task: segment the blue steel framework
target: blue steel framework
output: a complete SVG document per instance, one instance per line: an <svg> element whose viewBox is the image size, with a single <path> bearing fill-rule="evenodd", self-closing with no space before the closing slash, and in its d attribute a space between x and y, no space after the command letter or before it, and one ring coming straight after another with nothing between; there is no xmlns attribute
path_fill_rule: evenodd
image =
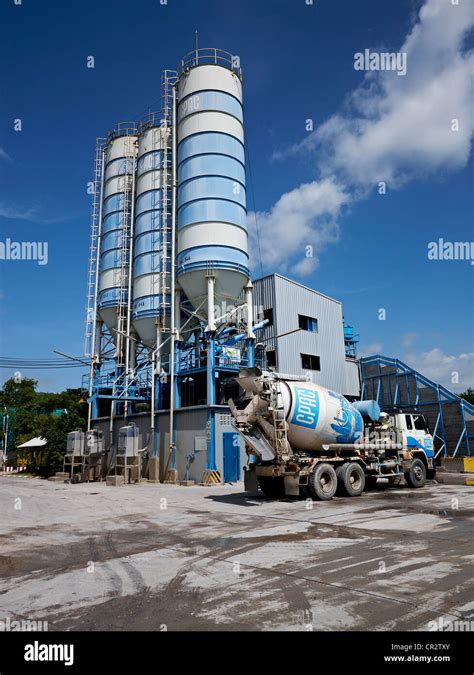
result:
<svg viewBox="0 0 474 675"><path fill-rule="evenodd" d="M378 355L360 359L361 387L361 399L372 398L378 402L382 410L389 412L399 410L409 410L428 408L434 409L436 419L434 427L431 431L434 439L440 444L435 456L448 456L445 421L446 413L445 409L447 404L454 404L459 411L461 422L461 431L458 438L451 456L455 457L463 445L466 455L471 456L470 441L474 440L474 434L469 432L468 423L471 427L474 422L474 406L441 385L437 384L425 377L409 366L399 360ZM428 399L424 391L430 392Z"/></svg>
<svg viewBox="0 0 474 675"><path fill-rule="evenodd" d="M104 141L99 139L97 147L94 181L95 186L91 234L91 251L89 265L86 340L86 353L91 359L91 371L83 380L83 387L89 391L90 427L99 414L99 400L104 399L112 402L110 431L113 431L113 415L127 414L127 403L131 406L136 402L150 402L152 415L151 429L153 441L153 454L157 451L157 432L154 413L162 408L164 387L173 389L173 411L181 406L181 389L189 377L202 372L206 377L206 404L209 409L208 421L209 436L206 471L217 472L215 433L216 382L220 377L228 378L237 375L242 366L254 367L255 363L255 331L264 326L267 320L253 326L251 284L247 294L247 301L240 306L240 312L233 312L217 320L216 330L206 330L204 321L184 339L183 327L174 325L174 313L171 311L171 328L161 342L171 339L171 357L159 360L159 369L155 369L155 361L158 349L151 351L128 334L123 336L129 343L133 340L137 363L126 372L121 371L117 377L113 340L100 318L98 307L98 261L100 257L101 222L102 216L101 209L104 175ZM240 76L242 71L231 54L214 49L200 49L185 58L181 65L181 73L197 65L214 63L231 69ZM164 89L163 123L172 127L172 133L176 135L176 126L173 112L168 104L169 91ZM176 469L175 423L171 422L169 469ZM185 297L181 308L190 316L198 319L198 313L190 311ZM248 313L245 321L241 314L245 305ZM176 194L171 206L176 209ZM235 351L230 353L227 347L232 347ZM173 160L177 169L176 155ZM172 84L176 91L175 78Z"/></svg>

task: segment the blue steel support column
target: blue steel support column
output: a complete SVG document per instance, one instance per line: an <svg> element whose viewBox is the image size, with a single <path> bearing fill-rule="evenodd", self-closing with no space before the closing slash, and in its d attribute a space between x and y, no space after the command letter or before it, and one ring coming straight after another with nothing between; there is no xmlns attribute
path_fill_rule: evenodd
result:
<svg viewBox="0 0 474 675"><path fill-rule="evenodd" d="M212 408L216 403L216 389L215 348L215 332L210 332L207 336L208 347L207 350L207 404L210 408L208 413L209 431L209 441L208 445L206 471L217 471L215 451L215 412Z"/></svg>
<svg viewBox="0 0 474 675"><path fill-rule="evenodd" d="M120 416L123 404L123 402L119 400L114 401L115 410L114 414L117 418L118 417ZM115 374L115 377L116 381L123 378L122 377L124 372L124 368L121 366L117 366ZM116 385L114 383L113 393L115 394L116 389Z"/></svg>
<svg viewBox="0 0 474 675"><path fill-rule="evenodd" d="M180 369L181 347L181 341L175 340L174 351L175 356L174 361L174 368L175 376L173 381L174 393L174 408L175 410L181 406L179 378ZM172 437L171 441L172 445L172 450L170 462L170 469L174 471L177 467L176 458L176 414L173 418Z"/></svg>
<svg viewBox="0 0 474 675"><path fill-rule="evenodd" d="M162 390L161 383L161 373L151 374L154 379L154 401L153 414L154 418L153 423L153 440L152 457L158 457L159 435L159 430L157 422L157 411L161 409Z"/></svg>
<svg viewBox="0 0 474 675"><path fill-rule="evenodd" d="M247 346L247 355L248 367L253 368L255 365L255 339L253 338L247 338L246 342Z"/></svg>
<svg viewBox="0 0 474 675"><path fill-rule="evenodd" d="M467 456L470 457L471 455L470 449L469 438L467 427L466 420L463 403L460 400L460 412L462 417L464 434L465 436L465 441L467 452Z"/></svg>
<svg viewBox="0 0 474 675"><path fill-rule="evenodd" d="M253 329L254 325L253 310L253 285L250 278L245 288L246 294L247 316L247 336L246 340L247 362L248 367L254 367L255 363L255 343L256 341Z"/></svg>
<svg viewBox="0 0 474 675"><path fill-rule="evenodd" d="M445 433L442 406L440 391L439 385L437 385L437 400L440 419L440 426L441 436L444 446L443 454L446 458L447 454L447 447ZM417 385L417 393L418 391L418 383ZM418 399L418 392L417 394L417 401Z"/></svg>

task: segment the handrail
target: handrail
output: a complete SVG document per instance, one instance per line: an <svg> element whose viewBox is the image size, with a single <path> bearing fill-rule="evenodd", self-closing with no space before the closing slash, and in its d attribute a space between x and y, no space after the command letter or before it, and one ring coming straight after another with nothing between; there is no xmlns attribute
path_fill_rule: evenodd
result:
<svg viewBox="0 0 474 675"><path fill-rule="evenodd" d="M182 58L181 63L180 75L197 66L204 65L217 65L225 67L237 74L241 79L242 75L242 70L240 66L240 61L233 55L223 50L215 48L201 48L191 51Z"/></svg>
<svg viewBox="0 0 474 675"><path fill-rule="evenodd" d="M116 124L112 129L108 131L107 136L107 142L119 137L124 136L136 135L139 129L139 125L135 122L121 122Z"/></svg>

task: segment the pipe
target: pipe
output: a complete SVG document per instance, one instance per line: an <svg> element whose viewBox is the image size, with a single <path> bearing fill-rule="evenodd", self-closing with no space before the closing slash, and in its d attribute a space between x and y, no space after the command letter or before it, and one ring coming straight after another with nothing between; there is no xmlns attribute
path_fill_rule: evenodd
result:
<svg viewBox="0 0 474 675"><path fill-rule="evenodd" d="M175 294L174 315L175 313L174 319L174 323L176 339L178 341L182 338L180 337L181 327L181 309L180 305L181 301L181 289L175 286Z"/></svg>
<svg viewBox="0 0 474 675"><path fill-rule="evenodd" d="M170 365L170 405L169 428L169 438L170 458L175 452L174 415L175 398L174 394L175 382L175 344L176 340L175 311L175 304L176 300L175 295L176 290L175 286L176 272L176 209L177 191L177 153L176 102L176 82L172 88L172 211L171 234L171 310L170 314L171 326Z"/></svg>
<svg viewBox="0 0 474 675"><path fill-rule="evenodd" d="M247 319L247 339L255 339L255 335L253 331L253 285L250 278L245 288L246 292Z"/></svg>
<svg viewBox="0 0 474 675"><path fill-rule="evenodd" d="M130 340L131 323L132 291L133 250L134 238L135 199L136 181L135 151L131 157L132 163L132 178L130 224L129 243L128 287L127 290L127 313L125 355L125 387L128 394L130 360L131 338ZM124 404L124 422L127 418L128 414L128 403L127 399Z"/></svg>
<svg viewBox="0 0 474 675"><path fill-rule="evenodd" d="M206 332L213 332L216 330L215 315L215 275L211 272L207 274L208 286L207 306L208 320L208 324L206 328Z"/></svg>

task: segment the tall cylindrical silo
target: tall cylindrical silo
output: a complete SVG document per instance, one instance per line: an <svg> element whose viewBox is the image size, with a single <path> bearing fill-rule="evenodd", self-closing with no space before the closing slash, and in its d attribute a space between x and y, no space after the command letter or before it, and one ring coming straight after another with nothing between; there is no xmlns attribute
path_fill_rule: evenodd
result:
<svg viewBox="0 0 474 675"><path fill-rule="evenodd" d="M185 60L178 84L177 133L178 212L177 217L177 277L180 285L191 303L201 316L209 320L207 303L209 275L214 277L213 286L216 303L232 303L239 295L248 280L248 247L247 243L244 135L242 97L242 83L240 69L235 67L232 56L218 50L199 50L194 52L191 60Z"/></svg>
<svg viewBox="0 0 474 675"><path fill-rule="evenodd" d="M137 150L137 141L136 128L132 126L120 127L109 135L106 151L103 196L100 251L99 270L98 307L102 319L116 341L118 336L117 330L125 332L128 301L128 276L130 257L130 233L132 213L134 172Z"/></svg>
<svg viewBox="0 0 474 675"><path fill-rule="evenodd" d="M169 324L170 304L171 236L171 222L170 218L172 193L171 186L172 177L171 172L171 131L170 127L155 125L153 121L144 126L139 136L137 170L134 243L133 325L144 344L151 348L156 347L157 337L157 326L164 327Z"/></svg>

